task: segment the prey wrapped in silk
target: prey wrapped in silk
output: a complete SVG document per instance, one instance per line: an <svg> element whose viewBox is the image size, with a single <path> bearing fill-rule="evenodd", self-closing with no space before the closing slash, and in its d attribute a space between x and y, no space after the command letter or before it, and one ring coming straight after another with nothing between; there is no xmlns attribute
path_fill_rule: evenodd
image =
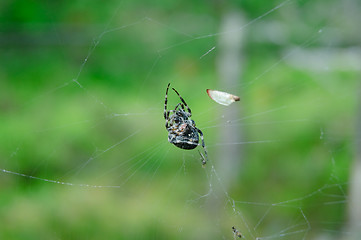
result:
<svg viewBox="0 0 361 240"><path fill-rule="evenodd" d="M206 90L209 97L216 102L222 105L228 106L232 103L238 101L240 101L240 97L237 96L232 94L220 91L208 89Z"/></svg>

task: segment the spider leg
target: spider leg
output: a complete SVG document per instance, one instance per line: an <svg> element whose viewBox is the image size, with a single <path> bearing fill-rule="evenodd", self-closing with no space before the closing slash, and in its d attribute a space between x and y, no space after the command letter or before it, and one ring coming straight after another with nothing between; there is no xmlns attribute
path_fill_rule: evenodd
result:
<svg viewBox="0 0 361 240"><path fill-rule="evenodd" d="M205 165L208 160L208 156L207 151L205 145L203 134L201 130L197 128L195 128L198 132L200 135L201 140L203 149L204 149L205 157L200 153L202 158L202 165L205 166Z"/></svg>
<svg viewBox="0 0 361 240"><path fill-rule="evenodd" d="M165 126L168 130L169 124L168 126L169 122L169 116L168 118L169 114L170 111L167 111L164 113L166 122L165 121Z"/></svg>
<svg viewBox="0 0 361 240"><path fill-rule="evenodd" d="M168 83L165 96L164 112L164 117L166 121L165 126L168 130L169 125L168 127L169 117L169 112L171 111L167 111L167 101L168 101L167 97L170 84L171 83Z"/></svg>
<svg viewBox="0 0 361 240"><path fill-rule="evenodd" d="M185 109L183 103L178 103L175 108L174 111L176 111L179 106L180 106L183 111L185 111Z"/></svg>
<svg viewBox="0 0 361 240"><path fill-rule="evenodd" d="M165 126L168 130L169 126L169 121L171 121L172 117L172 115L169 119L170 114L172 114L176 112L176 110L167 110L165 114L166 114L167 118L166 116L166 122Z"/></svg>
<svg viewBox="0 0 361 240"><path fill-rule="evenodd" d="M170 84L171 83L168 83L165 96L164 112L164 117L167 121L169 114L169 112L167 110L167 101L168 101L167 97Z"/></svg>
<svg viewBox="0 0 361 240"><path fill-rule="evenodd" d="M172 88L180 98L180 99L187 109L190 115L189 116L190 118L191 114L191 110L188 105L187 105L185 101L180 95L177 91L178 90L176 90L173 88Z"/></svg>

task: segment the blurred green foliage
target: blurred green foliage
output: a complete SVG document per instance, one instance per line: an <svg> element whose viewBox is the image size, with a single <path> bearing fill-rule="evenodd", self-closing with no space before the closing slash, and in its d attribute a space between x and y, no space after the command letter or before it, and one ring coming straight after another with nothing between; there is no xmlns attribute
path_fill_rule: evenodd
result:
<svg viewBox="0 0 361 240"><path fill-rule="evenodd" d="M324 234L323 228L335 232L337 237L345 222L346 204L329 204L331 195L347 194L347 178L353 154L353 143L359 72L359 68L348 68L335 56L346 52L360 40L354 23L361 5L353 1L288 1L275 3L271 1L197 1L58 1L1 1L0 9L0 168L27 175L74 184L111 185L120 188L92 188L63 185L0 172L0 239L233 239L231 227L235 225L251 240L246 224L253 226L265 215L256 232L262 236L278 234L280 229L299 224L305 229L305 220L297 209L302 208L311 226L310 238ZM210 182L219 182L210 168L205 170L200 167L198 152L178 149L168 143L163 118L164 91L168 82L178 89L192 109L197 126L204 131L211 159L218 167L222 159L212 159L219 147L216 133L226 127L229 119L243 126L245 142L270 140L270 143L245 144L240 173L226 193L238 202L237 207L243 214L235 214L226 198L221 216L213 216L208 209ZM202 55L217 44L220 21L227 11L240 11L244 16L243 73L235 89L224 89L218 85L216 67L217 49L201 59ZM222 107L210 101L204 92L205 88L218 88L240 94L242 102L231 106L241 108L243 115L234 120L216 115ZM315 64L314 70L299 57L298 50L323 51L326 55L313 61L329 64L327 69ZM274 207L266 216L268 206L241 204L242 201L276 203L299 198L291 208ZM335 187L325 188L323 194L308 195L326 184L340 184ZM178 103L176 96L170 95L170 107ZM302 239L303 235L296 234L287 239ZM328 62L328 55L337 62ZM326 227L322 222L332 222Z"/></svg>

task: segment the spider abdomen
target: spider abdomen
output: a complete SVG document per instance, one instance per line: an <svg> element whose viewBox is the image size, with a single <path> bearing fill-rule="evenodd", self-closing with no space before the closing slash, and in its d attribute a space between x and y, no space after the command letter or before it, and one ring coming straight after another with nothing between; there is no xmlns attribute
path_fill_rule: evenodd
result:
<svg viewBox="0 0 361 240"><path fill-rule="evenodd" d="M197 132L191 131L189 131L180 135L174 136L174 134L169 134L168 137L168 141L178 147L182 149L190 150L196 148L199 144L199 137Z"/></svg>

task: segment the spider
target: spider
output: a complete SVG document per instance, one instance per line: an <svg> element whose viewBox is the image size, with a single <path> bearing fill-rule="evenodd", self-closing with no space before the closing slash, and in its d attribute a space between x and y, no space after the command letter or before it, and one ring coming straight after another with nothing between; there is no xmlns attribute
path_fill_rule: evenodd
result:
<svg viewBox="0 0 361 240"><path fill-rule="evenodd" d="M173 110L167 110L167 97L170 83L168 83L165 96L164 115L166 121L165 126L168 132L168 141L178 147L184 149L190 150L196 148L199 144L199 135L200 135L202 146L204 150L205 156L203 156L200 152L202 164L204 167L208 159L202 131L195 126L195 122L189 118L192 117L191 110L188 106L185 101L176 90L172 88L179 97L181 102L177 104ZM185 109L186 106L187 112Z"/></svg>

